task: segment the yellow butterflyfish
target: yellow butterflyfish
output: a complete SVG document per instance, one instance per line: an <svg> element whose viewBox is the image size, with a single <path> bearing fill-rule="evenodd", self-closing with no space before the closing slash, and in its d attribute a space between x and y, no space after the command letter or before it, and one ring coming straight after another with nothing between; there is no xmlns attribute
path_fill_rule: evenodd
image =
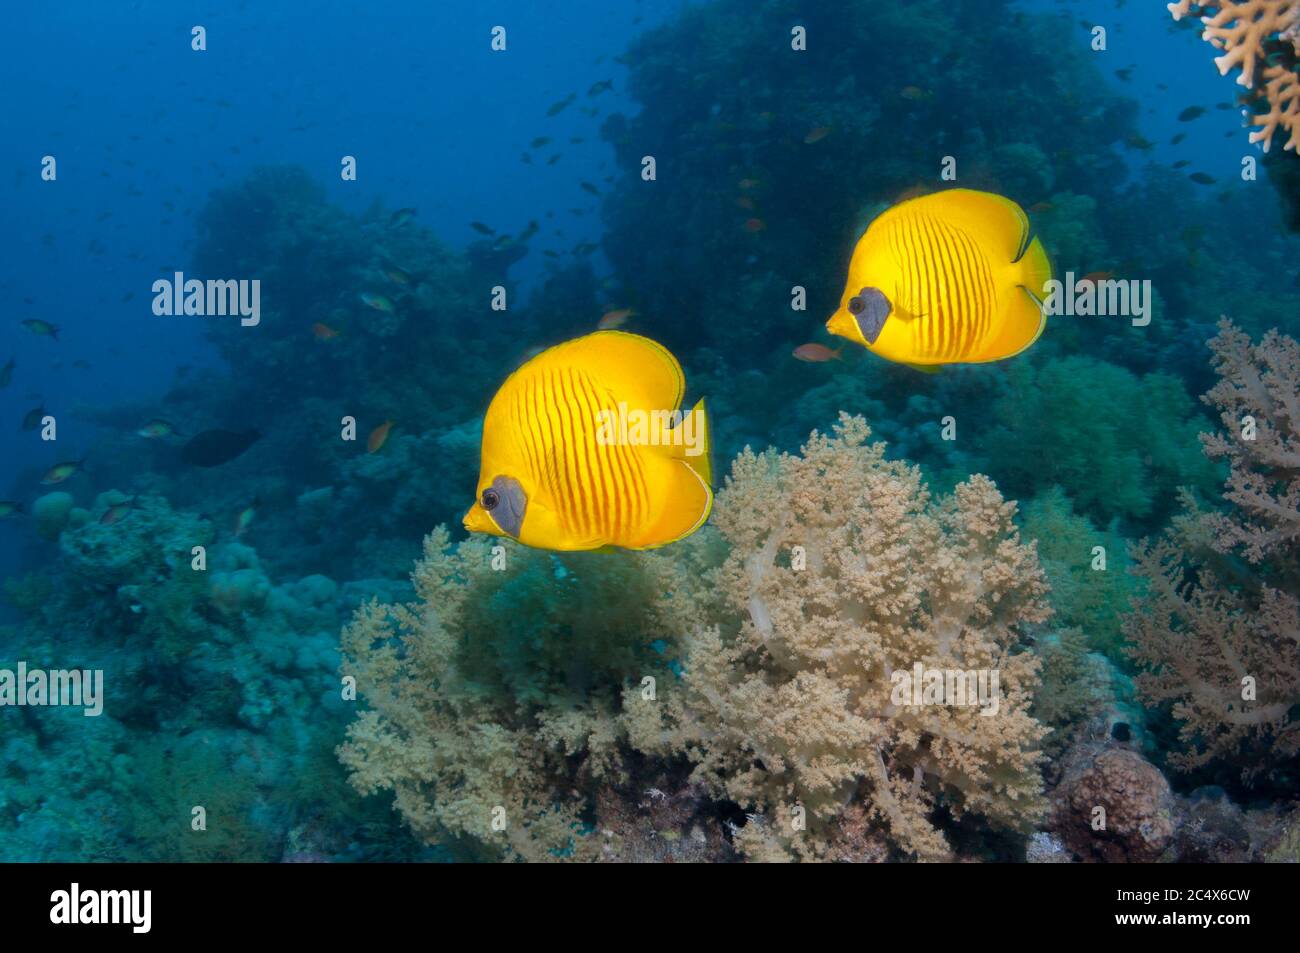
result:
<svg viewBox="0 0 1300 953"><path fill-rule="evenodd" d="M705 523L713 503L707 417L702 399L689 413L680 409L686 383L680 364L667 349L646 337L607 329L551 347L527 361L507 378L491 401L484 420L477 499L463 518L468 531L508 536L535 548L564 551L617 547L646 550L689 536Z"/></svg>
<svg viewBox="0 0 1300 953"><path fill-rule="evenodd" d="M995 194L964 189L953 189L907 200L877 216L855 246L840 307L826 324L831 333L853 340L886 359L922 368L953 363L982 363L1005 359L1024 351L1037 340L1045 325L1045 286L1052 276L1051 266L1040 240L1031 233L1028 217L1015 202Z"/></svg>

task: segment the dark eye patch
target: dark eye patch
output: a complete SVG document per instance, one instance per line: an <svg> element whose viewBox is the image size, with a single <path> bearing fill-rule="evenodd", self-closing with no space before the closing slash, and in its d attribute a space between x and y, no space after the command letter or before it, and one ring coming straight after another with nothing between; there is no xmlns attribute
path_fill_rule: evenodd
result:
<svg viewBox="0 0 1300 953"><path fill-rule="evenodd" d="M877 340L886 321L892 310L892 306L887 298L878 288L865 287L849 301L848 308L865 340L869 343L873 343Z"/></svg>
<svg viewBox="0 0 1300 953"><path fill-rule="evenodd" d="M518 481L509 476L497 476L489 488L483 491L481 503L501 530L512 537L518 538L527 509L527 497ZM496 501L489 507L488 502L490 496Z"/></svg>

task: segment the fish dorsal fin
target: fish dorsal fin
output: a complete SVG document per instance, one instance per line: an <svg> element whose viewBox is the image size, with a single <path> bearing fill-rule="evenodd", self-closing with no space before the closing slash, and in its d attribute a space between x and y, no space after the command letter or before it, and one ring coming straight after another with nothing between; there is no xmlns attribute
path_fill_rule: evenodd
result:
<svg viewBox="0 0 1300 953"><path fill-rule="evenodd" d="M679 362L664 346L644 336L617 330L601 330L555 347L543 355L552 355L564 361L579 364L608 386L619 400L625 400L633 407L670 411L680 409L685 389L685 377Z"/></svg>
<svg viewBox="0 0 1300 953"><path fill-rule="evenodd" d="M926 212L937 216L967 233L992 254L996 254L1005 263L1019 262L1032 242L1031 226L1028 217L1017 203L1000 195L974 190L960 188L947 190L909 201L904 207L911 206L917 213ZM1000 264L995 258L994 265Z"/></svg>

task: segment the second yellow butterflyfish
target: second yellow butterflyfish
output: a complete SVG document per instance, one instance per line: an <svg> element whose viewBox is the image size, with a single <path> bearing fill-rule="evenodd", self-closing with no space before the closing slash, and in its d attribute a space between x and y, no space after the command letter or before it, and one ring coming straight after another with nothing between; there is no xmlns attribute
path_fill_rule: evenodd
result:
<svg viewBox="0 0 1300 953"><path fill-rule="evenodd" d="M1045 286L1052 276L1050 261L1039 239L1032 234L1028 217L1018 204L1000 195L965 189L952 189L904 201L875 217L854 250L840 307L826 324L831 333L853 340L886 359L923 368L952 363L980 363L1002 360L1024 351L1038 339L1045 325Z"/></svg>
<svg viewBox="0 0 1300 953"><path fill-rule="evenodd" d="M508 536L532 547L562 551L618 547L646 550L689 536L706 521L713 503L707 417L702 399L690 412L680 409L686 383L680 364L667 349L646 337L607 329L549 348L527 361L505 381L490 403L484 421L477 500L465 515L464 524L469 531Z"/></svg>

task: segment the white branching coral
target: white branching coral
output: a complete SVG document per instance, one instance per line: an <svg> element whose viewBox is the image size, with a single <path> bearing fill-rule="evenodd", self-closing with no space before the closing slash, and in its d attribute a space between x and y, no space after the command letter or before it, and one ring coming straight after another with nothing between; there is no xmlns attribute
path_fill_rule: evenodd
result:
<svg viewBox="0 0 1300 953"><path fill-rule="evenodd" d="M1261 143L1267 153L1274 134L1280 129L1290 134L1284 148L1300 150L1300 80L1293 68L1284 62L1270 63L1264 46L1270 39L1289 40L1300 55L1300 47L1295 47L1300 26L1300 0L1212 0L1196 3L1191 0L1179 0L1166 5L1176 21L1199 13L1203 27L1202 38L1224 53L1214 59L1221 76L1239 68L1238 84L1251 89L1258 89L1269 105L1269 111L1251 117L1251 124L1259 128L1249 134L1250 143Z"/></svg>
<svg viewBox="0 0 1300 953"><path fill-rule="evenodd" d="M742 452L716 502L713 522L731 546L731 555L711 580L725 603L720 622L689 639L674 731L659 736L665 752L684 751L696 762L695 779L762 820L746 826L736 843L751 857L834 858L856 811L902 852L925 859L943 859L951 849L931 814L941 806L957 817L968 811L1013 829L1032 821L1040 809L1039 741L1046 732L1028 713L1038 661L1023 649L1021 626L1046 619L1045 586L1033 546L1020 543L1013 521L1015 504L1004 501L989 479L975 475L946 499L933 501L916 467L885 459L883 444L869 444L866 421L842 415L834 436L814 433L800 455ZM920 665L927 672L996 673L999 685L995 707L896 694Z"/></svg>

